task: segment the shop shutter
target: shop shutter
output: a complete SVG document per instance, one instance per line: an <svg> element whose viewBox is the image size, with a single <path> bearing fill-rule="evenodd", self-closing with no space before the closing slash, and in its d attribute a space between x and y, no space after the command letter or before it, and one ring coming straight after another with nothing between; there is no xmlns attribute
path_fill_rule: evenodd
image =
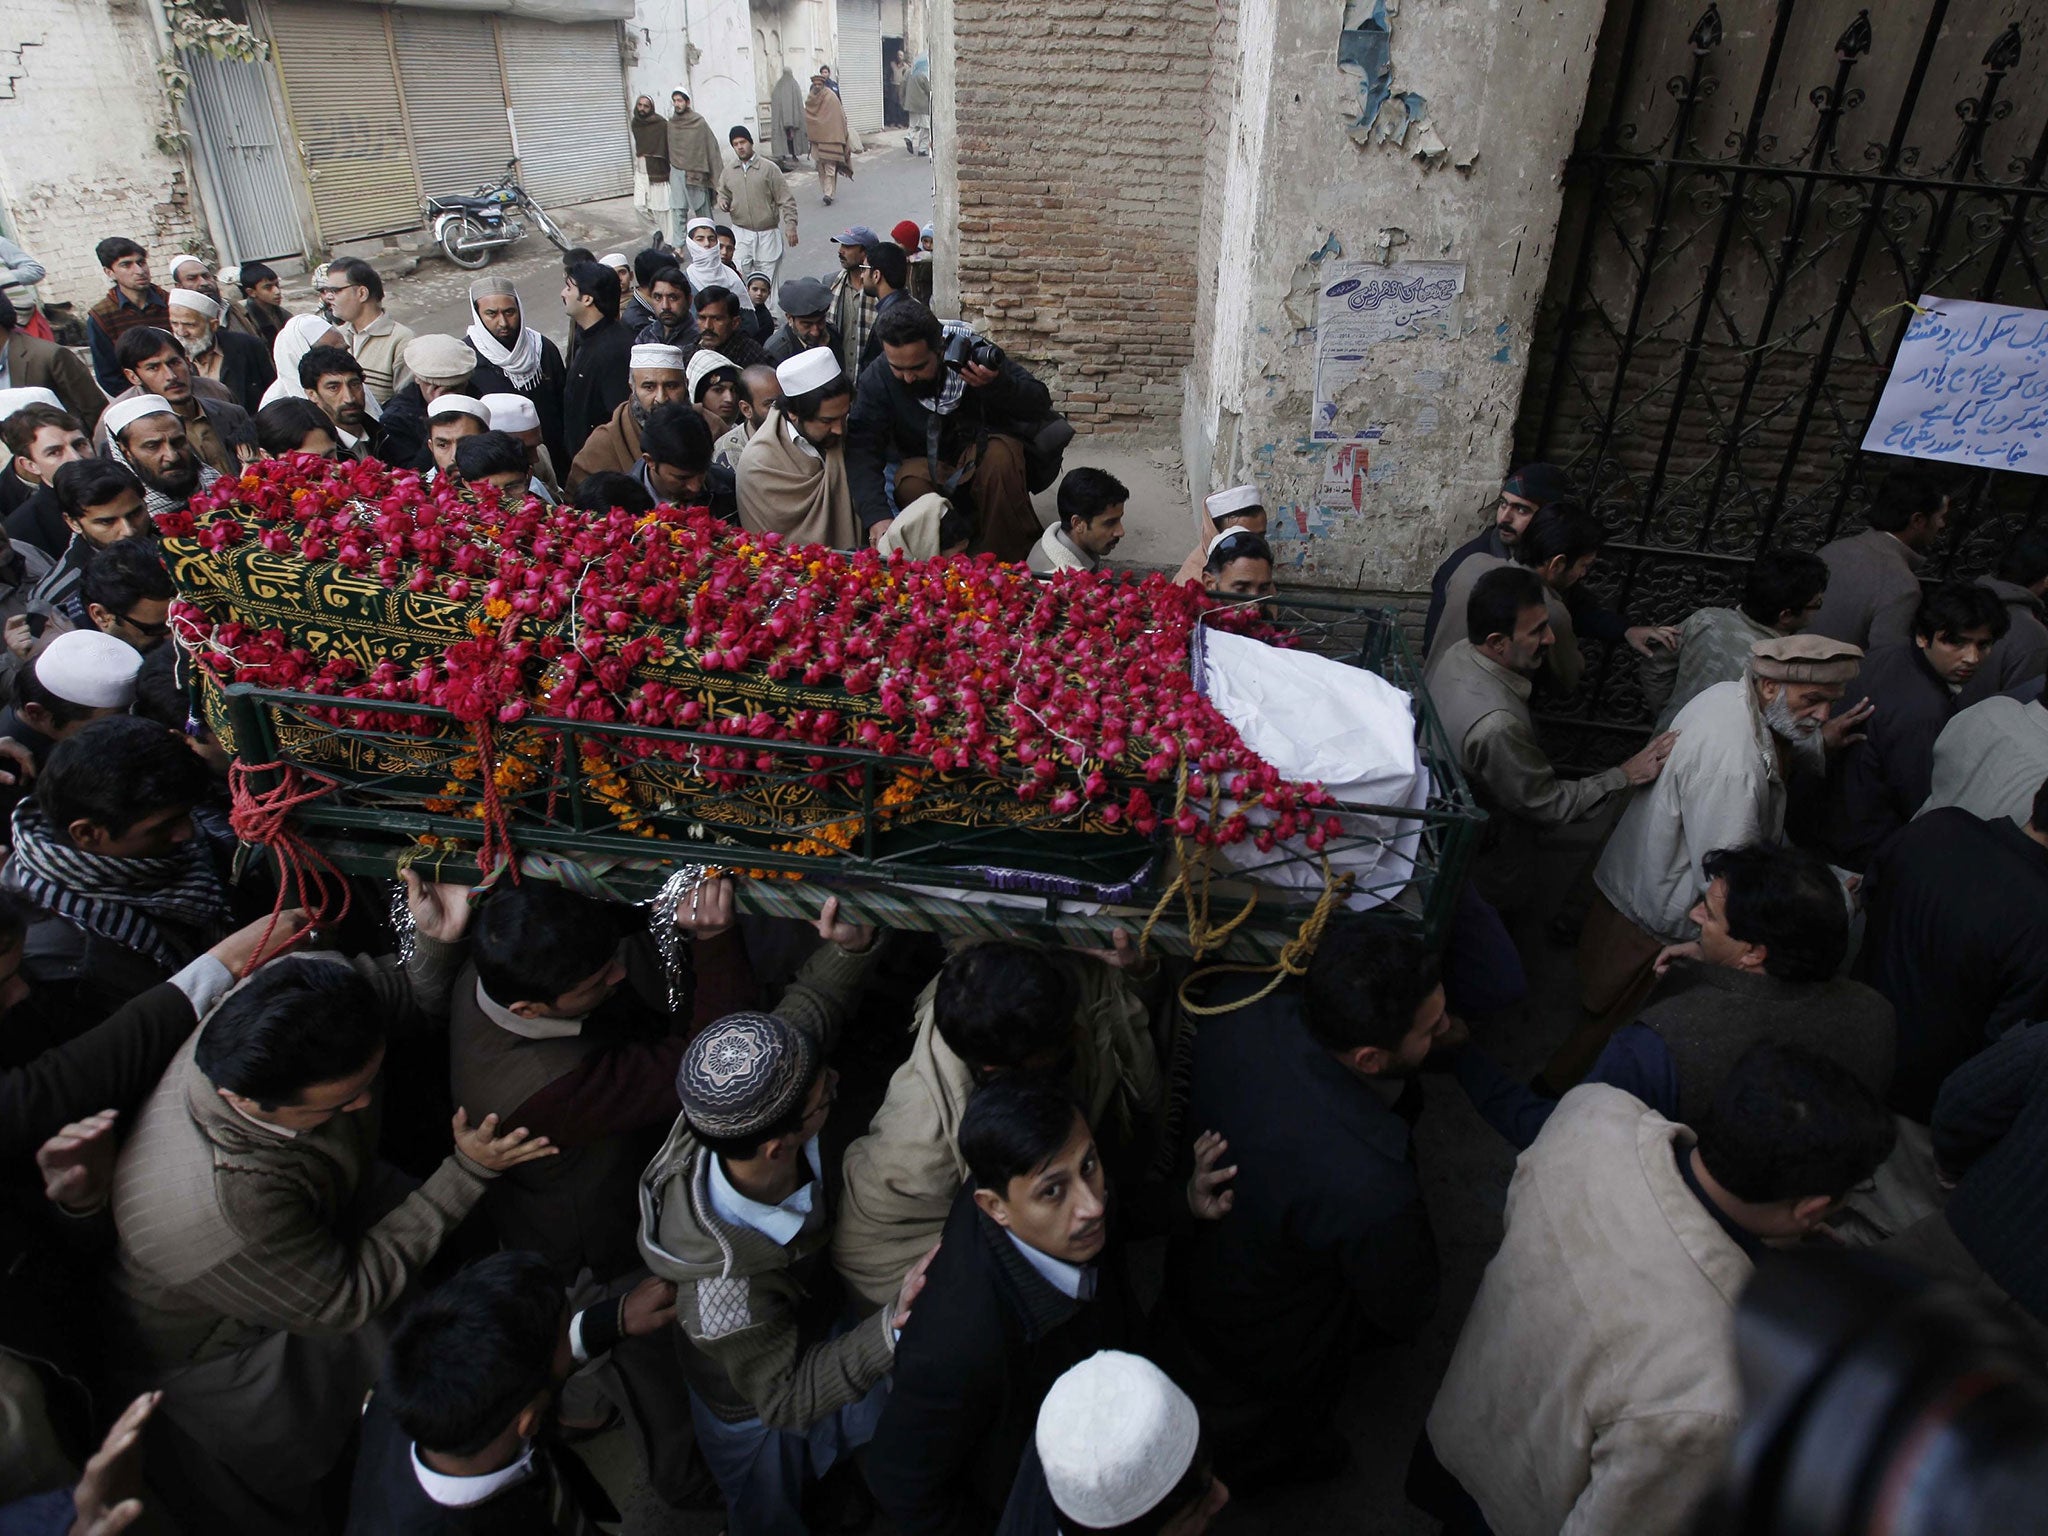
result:
<svg viewBox="0 0 2048 1536"><path fill-rule="evenodd" d="M279 0L266 7L270 38L322 240L326 245L414 228L421 223L420 191L407 138L399 85L383 11L364 5Z"/></svg>
<svg viewBox="0 0 2048 1536"><path fill-rule="evenodd" d="M466 195L501 178L513 153L493 24L489 16L400 8L390 13L419 178L427 196Z"/></svg>
<svg viewBox="0 0 2048 1536"><path fill-rule="evenodd" d="M839 32L839 58L833 62L841 87L842 103L852 128L863 134L878 132L884 127L880 0L838 0Z"/></svg>
<svg viewBox="0 0 2048 1536"><path fill-rule="evenodd" d="M544 206L576 204L632 193L632 147L627 124L631 99L625 89L617 23L562 25L524 19L498 19L524 186Z"/></svg>

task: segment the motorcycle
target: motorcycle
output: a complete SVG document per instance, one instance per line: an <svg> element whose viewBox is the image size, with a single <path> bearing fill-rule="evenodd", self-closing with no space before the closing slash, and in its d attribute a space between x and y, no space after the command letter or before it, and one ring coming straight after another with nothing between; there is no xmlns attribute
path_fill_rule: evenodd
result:
<svg viewBox="0 0 2048 1536"><path fill-rule="evenodd" d="M432 222L433 233L448 260L464 270L479 270L492 260L497 250L524 237L527 228L518 215L522 212L531 215L538 228L559 250L571 250L571 242L555 222L525 190L519 180L519 161L516 157L508 162L505 175L494 185L481 188L473 195L428 198L423 209Z"/></svg>

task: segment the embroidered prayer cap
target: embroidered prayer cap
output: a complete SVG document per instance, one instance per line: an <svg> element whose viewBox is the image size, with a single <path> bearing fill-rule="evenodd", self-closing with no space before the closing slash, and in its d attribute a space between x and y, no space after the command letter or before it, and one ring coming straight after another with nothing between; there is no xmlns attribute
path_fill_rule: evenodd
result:
<svg viewBox="0 0 2048 1536"><path fill-rule="evenodd" d="M720 1138L740 1138L762 1132L788 1117L806 1095L818 1067L818 1047L811 1037L774 1013L742 1012L715 1021L690 1043L678 1069L676 1087L686 1121L700 1134Z"/></svg>
<svg viewBox="0 0 2048 1536"><path fill-rule="evenodd" d="M1262 493L1256 485L1243 484L1217 492L1207 497L1205 501L1206 510L1212 519L1235 513L1263 507Z"/></svg>
<svg viewBox="0 0 2048 1536"><path fill-rule="evenodd" d="M638 344L631 348L629 366L632 371L655 370L684 371L688 365L685 355L680 347L662 344Z"/></svg>
<svg viewBox="0 0 2048 1536"><path fill-rule="evenodd" d="M469 298L472 305L486 297L509 297L517 300L519 296L515 285L510 279L500 276L489 276L476 279L469 286Z"/></svg>
<svg viewBox="0 0 2048 1536"><path fill-rule="evenodd" d="M1035 1441L1053 1503L1066 1518L1090 1528L1115 1528L1154 1511L1186 1474L1197 1452L1201 1429L1195 1405L1157 1366L1137 1355L1103 1350L1068 1370L1055 1382L1043 1400L1037 1418Z"/></svg>
<svg viewBox="0 0 2048 1536"><path fill-rule="evenodd" d="M221 306L202 291L173 288L166 294L168 307L186 309L203 316L210 321L218 321L222 312Z"/></svg>
<svg viewBox="0 0 2048 1536"><path fill-rule="evenodd" d="M110 436L116 436L129 425L144 417L159 414L177 414L169 401L158 395L146 394L112 403L103 411L102 420Z"/></svg>
<svg viewBox="0 0 2048 1536"><path fill-rule="evenodd" d="M81 707L125 709L134 703L143 654L115 636L96 629L79 628L53 638L33 664L36 680L58 697Z"/></svg>
<svg viewBox="0 0 2048 1536"><path fill-rule="evenodd" d="M1535 502L1540 507L1573 495L1573 488L1568 474L1560 465L1539 461L1516 467L1504 480L1502 489L1506 493Z"/></svg>
<svg viewBox="0 0 2048 1536"><path fill-rule="evenodd" d="M618 252L611 252L601 255L598 259L599 263L604 266L616 269L623 268L630 268L632 264L629 258Z"/></svg>
<svg viewBox="0 0 2048 1536"><path fill-rule="evenodd" d="M823 387L841 375L840 362L831 348L817 347L800 352L778 365L775 372L784 395L804 394Z"/></svg>
<svg viewBox="0 0 2048 1536"><path fill-rule="evenodd" d="M1755 642L1751 648L1750 668L1756 676L1782 682L1826 684L1846 684L1857 676L1864 653L1860 647L1821 635L1802 633Z"/></svg>
<svg viewBox="0 0 2048 1536"><path fill-rule="evenodd" d="M459 338L443 334L429 333L416 336L403 349L404 364L419 381L440 386L452 386L468 382L473 375L478 356Z"/></svg>
<svg viewBox="0 0 2048 1536"><path fill-rule="evenodd" d="M722 368L738 370L736 365L721 353L700 349L691 356L687 365L686 378L687 389L693 402L697 399L700 384L708 374Z"/></svg>
<svg viewBox="0 0 2048 1536"><path fill-rule="evenodd" d="M482 396L480 402L487 412L491 428L497 431L512 433L540 429L540 423L536 407L527 397L514 393L494 393Z"/></svg>
<svg viewBox="0 0 2048 1536"><path fill-rule="evenodd" d="M39 386L22 387L0 390L0 422L30 405L40 404L64 410L62 402L50 388Z"/></svg>
<svg viewBox="0 0 2048 1536"><path fill-rule="evenodd" d="M822 282L814 278L803 277L790 280L782 284L779 295L784 315L808 318L824 314L831 308L832 298L830 289Z"/></svg>
<svg viewBox="0 0 2048 1536"><path fill-rule="evenodd" d="M491 425L489 412L479 399L463 394L452 393L439 396L427 404L427 416L430 421L454 414L467 415L481 422L488 431Z"/></svg>

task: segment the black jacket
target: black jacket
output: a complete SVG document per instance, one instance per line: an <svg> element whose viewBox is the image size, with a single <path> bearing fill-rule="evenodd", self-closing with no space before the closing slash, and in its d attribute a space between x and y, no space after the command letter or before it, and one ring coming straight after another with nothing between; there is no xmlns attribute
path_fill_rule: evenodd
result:
<svg viewBox="0 0 2048 1536"><path fill-rule="evenodd" d="M560 349L544 336L541 341L542 364L530 388L522 390L515 387L503 369L479 356L469 389L479 398L494 393L521 394L533 404L539 419L544 442L558 474L566 473L570 458L564 448L563 401L567 370Z"/></svg>
<svg viewBox="0 0 2048 1536"><path fill-rule="evenodd" d="M1205 1021L1196 1038L1187 1127L1226 1136L1237 1172L1233 1210L1219 1221L1192 1223L1169 1244L1160 1322L1173 1341L1161 1340L1162 1362L1210 1418L1212 1405L1229 1401L1241 1410L1247 1440L1270 1425L1275 1405L1291 1405L1294 1426L1315 1421L1340 1392L1352 1355L1363 1342L1411 1336L1435 1309L1440 1269L1405 1118L1311 1038L1302 1019L1300 992L1291 986L1262 1001ZM1420 1098L1412 1081L1402 1102Z"/></svg>
<svg viewBox="0 0 2048 1536"><path fill-rule="evenodd" d="M141 993L94 1027L41 1054L23 1066L0 1071L0 1156L22 1159L66 1124L107 1107L130 1111L146 1097L198 1022L191 1003L179 989L166 983Z"/></svg>
<svg viewBox="0 0 2048 1536"><path fill-rule="evenodd" d="M383 405L378 424L377 456L392 468L424 471L433 467L427 440L426 403L418 383L414 380L398 390Z"/></svg>
<svg viewBox="0 0 2048 1536"><path fill-rule="evenodd" d="M563 456L556 460L558 465L570 464L590 433L606 422L614 410L630 396L629 375L633 333L616 320L606 319L579 334L574 356L567 366L563 389Z"/></svg>
<svg viewBox="0 0 2048 1536"><path fill-rule="evenodd" d="M2048 1022L2017 1027L1951 1075L1938 1096L1931 1131L1937 1165L1960 1180L1944 1211L1960 1242L1996 1282L2037 1319L2048 1324L2048 1183L2042 1176L2048 1166Z"/></svg>
<svg viewBox="0 0 2048 1536"><path fill-rule="evenodd" d="M263 396L277 377L271 350L253 336L223 327L216 331L215 345L221 356L221 371L218 381L232 393L237 404L252 418L260 408Z"/></svg>
<svg viewBox="0 0 2048 1536"><path fill-rule="evenodd" d="M861 369L847 431L846 466L855 509L864 529L893 516L884 477L887 463L927 457L929 424L938 423L937 460L953 465L985 430L1013 430L1017 424L1044 420L1054 413L1049 390L1020 364L1006 357L998 380L984 388L968 388L955 412L938 418L920 401L919 394L933 394L943 387L944 378L912 387L899 382L882 358Z"/></svg>
<svg viewBox="0 0 2048 1536"><path fill-rule="evenodd" d="M1917 643L1910 641L1873 651L1864 664L1855 689L1876 707L1864 728L1865 738L1838 755L1828 777L1828 802L1823 816L1825 853L1833 864L1861 873L1881 844L1911 820L1931 793L1932 757L1936 739L1957 710L1957 697L1935 673Z"/></svg>
<svg viewBox="0 0 2048 1536"><path fill-rule="evenodd" d="M867 1452L865 1471L869 1486L904 1536L967 1536L992 1530L1002 1514L1044 1396L1064 1371L1104 1349L1131 1350L1137 1343L1139 1316L1115 1233L1095 1266L1098 1290L1089 1303L1069 1298L1033 1269L1002 1228L977 1208L971 1182L956 1197L922 1293L898 1344L888 1403Z"/></svg>
<svg viewBox="0 0 2048 1536"><path fill-rule="evenodd" d="M7 516L5 528L9 541L33 545L55 560L62 558L72 539L71 530L65 522L53 492L47 487L39 487Z"/></svg>
<svg viewBox="0 0 2048 1536"><path fill-rule="evenodd" d="M1868 924L1858 959L1858 976L1890 999L1897 1013L1898 1041L1890 1104L1895 1111L1923 1124L1929 1122L1938 1092L1950 1073L2014 1025L2048 1017L2048 852L2006 817L1985 822L1958 807L1936 809L1914 820L1873 858L1864 885Z"/></svg>

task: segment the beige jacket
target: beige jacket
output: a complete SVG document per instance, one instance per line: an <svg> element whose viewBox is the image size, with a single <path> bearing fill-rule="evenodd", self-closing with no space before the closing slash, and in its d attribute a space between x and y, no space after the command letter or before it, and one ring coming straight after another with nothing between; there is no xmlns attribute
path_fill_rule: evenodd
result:
<svg viewBox="0 0 2048 1536"><path fill-rule="evenodd" d="M911 1057L896 1072L867 1134L849 1146L843 1161L844 1188L833 1248L834 1262L847 1283L875 1306L890 1300L913 1264L937 1239L967 1171L958 1151L958 1126L975 1085L971 1070L941 1038L934 1023L935 980L917 999ZM1120 971L1071 950L1051 950L1054 961L1069 970L1081 996L1075 1022L1077 1058L1071 1085L1101 1143L1106 1164L1150 1164L1163 1119L1164 1085L1146 1006Z"/></svg>
<svg viewBox="0 0 2048 1536"><path fill-rule="evenodd" d="M797 238L798 205L780 169L758 152L750 160L726 166L721 177L716 206L731 216L729 222L735 227L759 232L779 228L785 240Z"/></svg>
<svg viewBox="0 0 2048 1536"><path fill-rule="evenodd" d="M1733 1336L1735 1303L1754 1266L1684 1181L1676 1159L1697 1139L1617 1088L1587 1084L1568 1094L1518 1164L1508 1195L1505 1239L1486 1271L1427 1422L1430 1441L1440 1460L1475 1498L1496 1536L1683 1536L1736 1431L1742 1407Z"/></svg>
<svg viewBox="0 0 2048 1536"><path fill-rule="evenodd" d="M358 332L347 326L342 327L347 344L364 371L366 387L380 405L390 400L393 394L413 381L413 376L403 361L404 348L416 337L414 332L385 314L378 317L366 330Z"/></svg>

